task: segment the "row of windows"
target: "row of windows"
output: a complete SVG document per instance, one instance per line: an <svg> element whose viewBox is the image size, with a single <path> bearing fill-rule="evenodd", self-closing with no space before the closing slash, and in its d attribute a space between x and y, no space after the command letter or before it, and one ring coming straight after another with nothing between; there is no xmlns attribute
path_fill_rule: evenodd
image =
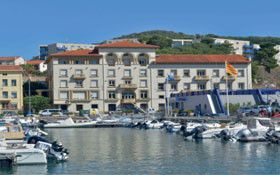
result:
<svg viewBox="0 0 280 175"><path fill-rule="evenodd" d="M60 83L60 88L67 88L68 86L68 81L66 80L61 80ZM90 87L94 88L98 88L98 80L91 80L90 83ZM75 87L80 88L84 87L83 86L83 81L81 80L76 80L75 83ZM148 80L140 80L140 87L143 87L144 88L148 86L147 81ZM115 80L108 80L108 87L115 87L116 83L115 84ZM124 84L126 85L130 85L132 84L131 80L124 80Z"/></svg>
<svg viewBox="0 0 280 175"><path fill-rule="evenodd" d="M64 60L60 59L58 63L61 64L87 64L85 63L90 64L100 64L100 61L98 60L88 60L88 62L87 62L84 60L73 60L73 62L69 61L71 60L65 60L67 59ZM148 64L148 60L146 59L139 59L138 62L139 65L142 66L146 66ZM123 59L123 65L128 66L130 66L133 61L133 59ZM107 59L107 64L110 66L115 66L116 62L116 59Z"/></svg>
<svg viewBox="0 0 280 175"><path fill-rule="evenodd" d="M196 75L199 76L205 76L206 74L206 70L197 70ZM219 77L220 75L220 70L213 70L212 73L212 77ZM188 69L184 70L183 71L183 75L184 77L188 77L192 76L190 74L190 70ZM165 77L164 70L158 70L157 72L157 76L161 77ZM177 70L173 69L175 70L170 70L170 75L173 76L177 76L178 74L178 70ZM244 77L244 70L238 70L238 77Z"/></svg>
<svg viewBox="0 0 280 175"><path fill-rule="evenodd" d="M8 91L3 91L2 94L2 98L4 99L8 99L9 97L8 95ZM15 99L16 97L17 99L17 92L16 91L12 91L11 94L11 98Z"/></svg>
<svg viewBox="0 0 280 175"><path fill-rule="evenodd" d="M8 86L9 85L8 80L9 79L2 79L2 86ZM17 81L13 79L12 81L11 79L11 86L17 86Z"/></svg>
<svg viewBox="0 0 280 175"><path fill-rule="evenodd" d="M90 72L90 76L93 77L98 77L98 70L96 69L91 69ZM109 69L108 72L108 76L111 77L115 77L116 73L115 69ZM66 69L61 69L60 72L60 76L63 77L67 77L68 75L68 73ZM127 77L131 77L131 70L129 69L125 69L124 72L124 76ZM140 72L140 76L146 77L147 75L147 70L145 69L141 69ZM83 74L83 70L81 69L76 69L75 72L75 74L79 75Z"/></svg>
<svg viewBox="0 0 280 175"><path fill-rule="evenodd" d="M86 92L82 91L77 91L79 92L73 92L73 99L78 100L85 100L86 98ZM127 92L129 93L121 93L122 99L133 99L135 98L135 94L133 93ZM61 91L60 94L60 99L69 99L69 92L65 91ZM90 94L90 98L93 99L99 99L99 92L97 91L91 91ZM115 91L108 91L108 98L111 99L116 99L117 95L117 92ZM147 98L148 98L148 91L140 91L140 98L144 99Z"/></svg>
<svg viewBox="0 0 280 175"><path fill-rule="evenodd" d="M18 104L15 102L10 103L6 102L2 102L2 106L1 104L3 110L4 109L18 109Z"/></svg>
<svg viewBox="0 0 280 175"><path fill-rule="evenodd" d="M206 90L206 83L198 83L197 85L197 89L200 90ZM158 83L158 90L160 91L164 91L165 89L165 83ZM175 90L175 91L179 90L176 88L178 87L177 83L171 83L171 90ZM190 90L191 84L189 83L184 83L184 90ZM238 89L245 89L245 83L238 83ZM215 88L219 89L220 87L220 83L213 83L213 88ZM232 89L232 83L228 83L228 88L231 89Z"/></svg>

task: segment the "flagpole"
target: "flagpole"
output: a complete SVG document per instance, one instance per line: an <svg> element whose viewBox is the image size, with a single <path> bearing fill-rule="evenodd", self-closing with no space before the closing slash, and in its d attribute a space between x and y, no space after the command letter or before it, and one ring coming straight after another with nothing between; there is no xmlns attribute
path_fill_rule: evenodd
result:
<svg viewBox="0 0 280 175"><path fill-rule="evenodd" d="M229 110L229 103L228 90L228 76L227 71L226 60L225 62L225 67L226 81L226 94L227 108L227 115L229 116L230 115Z"/></svg>
<svg viewBox="0 0 280 175"><path fill-rule="evenodd" d="M167 114L166 114L168 118L169 116L169 101L168 88L168 78L166 78L165 91L166 100L166 104Z"/></svg>

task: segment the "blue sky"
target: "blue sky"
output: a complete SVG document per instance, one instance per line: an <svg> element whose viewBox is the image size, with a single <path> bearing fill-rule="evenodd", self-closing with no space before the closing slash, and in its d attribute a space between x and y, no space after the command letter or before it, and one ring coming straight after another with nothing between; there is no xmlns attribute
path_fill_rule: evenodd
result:
<svg viewBox="0 0 280 175"><path fill-rule="evenodd" d="M220 35L235 36L247 36L251 35L262 36L275 36L280 37L280 14L279 9L280 5L280 1L276 0L201 0L140 0L138 1L126 0L48 0L44 1L40 0L9 0L0 2L0 56L22 56L26 59L30 59L40 53L38 48L40 44L49 44L57 42L82 43L92 43L99 42L126 34L151 30L168 30L190 34L203 34L212 33Z"/></svg>

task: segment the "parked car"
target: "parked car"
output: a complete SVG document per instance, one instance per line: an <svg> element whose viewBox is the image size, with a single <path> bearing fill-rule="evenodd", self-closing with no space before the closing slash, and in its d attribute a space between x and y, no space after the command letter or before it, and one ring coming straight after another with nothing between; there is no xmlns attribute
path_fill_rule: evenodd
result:
<svg viewBox="0 0 280 175"><path fill-rule="evenodd" d="M252 111L254 110L253 109L249 107L240 107L237 111L238 114L242 114L246 113L245 114L253 115L256 113Z"/></svg>
<svg viewBox="0 0 280 175"><path fill-rule="evenodd" d="M61 109L45 109L40 111L39 110L39 115L42 116L48 116L57 115L62 116L63 114Z"/></svg>

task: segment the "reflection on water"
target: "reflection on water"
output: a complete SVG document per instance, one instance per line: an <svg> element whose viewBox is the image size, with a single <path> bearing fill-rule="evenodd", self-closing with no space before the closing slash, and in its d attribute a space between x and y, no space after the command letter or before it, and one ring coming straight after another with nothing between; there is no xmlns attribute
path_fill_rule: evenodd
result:
<svg viewBox="0 0 280 175"><path fill-rule="evenodd" d="M66 147L70 149L70 156L69 161L62 163L51 162L46 166L20 166L12 170L0 170L0 174L83 174L280 174L280 170L278 169L279 145L275 145L264 143L242 143L222 142L218 140L199 140L201 141L188 140L184 141L182 137L175 134L168 134L160 130L144 130L121 128L95 128L91 129L58 129L48 130L49 136L52 140L60 140Z"/></svg>

